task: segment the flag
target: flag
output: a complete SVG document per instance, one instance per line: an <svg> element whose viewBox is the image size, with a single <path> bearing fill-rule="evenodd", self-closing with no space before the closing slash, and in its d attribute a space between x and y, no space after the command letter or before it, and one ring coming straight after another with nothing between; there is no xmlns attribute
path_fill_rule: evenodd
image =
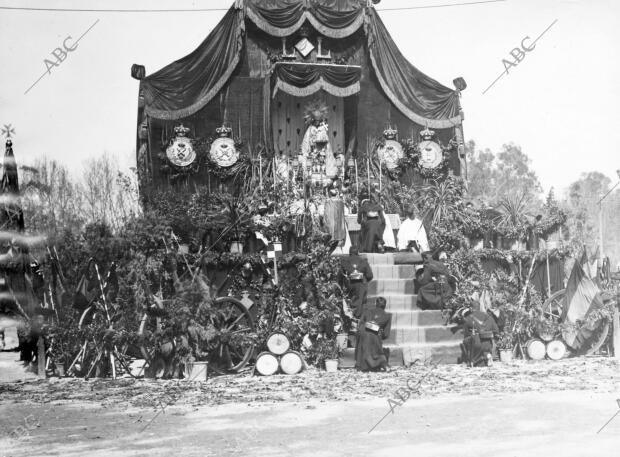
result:
<svg viewBox="0 0 620 457"><path fill-rule="evenodd" d="M90 285L89 276L92 264L94 263L94 259L90 258L88 263L85 269L84 269L76 287L73 302L73 307L81 311L85 310L90 304L90 300L89 298L91 295L90 291L91 289Z"/></svg>
<svg viewBox="0 0 620 457"><path fill-rule="evenodd" d="M599 288L589 276L586 270L589 262L585 248L582 255L575 263L566 287L565 302L562 321L567 321L571 323L584 319L588 314L594 310L599 309L603 306ZM579 349L575 346L581 346L581 339L577 333L573 332L564 332L563 336L567 344L574 349Z"/></svg>
<svg viewBox="0 0 620 457"><path fill-rule="evenodd" d="M279 258L282 256L282 244L278 242L270 243L267 247L267 257L272 259Z"/></svg>

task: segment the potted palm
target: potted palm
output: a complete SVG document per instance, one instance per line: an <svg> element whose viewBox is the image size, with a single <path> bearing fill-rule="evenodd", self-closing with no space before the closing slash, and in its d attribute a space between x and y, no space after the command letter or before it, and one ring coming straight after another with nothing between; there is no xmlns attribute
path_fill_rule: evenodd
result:
<svg viewBox="0 0 620 457"><path fill-rule="evenodd" d="M512 361L513 343L513 335L507 332L502 332L499 337L497 341L497 345L499 353L500 361L506 363Z"/></svg>
<svg viewBox="0 0 620 457"><path fill-rule="evenodd" d="M317 361L319 364L324 364L327 372L336 372L338 368L338 360L341 350L341 349L338 343L335 339L331 339L323 338L317 342L316 353L317 351Z"/></svg>

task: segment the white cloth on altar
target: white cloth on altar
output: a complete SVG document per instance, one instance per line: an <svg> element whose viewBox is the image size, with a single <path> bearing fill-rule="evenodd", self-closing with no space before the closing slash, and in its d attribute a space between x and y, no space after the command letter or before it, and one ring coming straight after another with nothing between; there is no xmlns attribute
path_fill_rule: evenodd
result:
<svg viewBox="0 0 620 457"><path fill-rule="evenodd" d="M349 232L348 226L345 217L345 242L342 247L338 246L331 255L349 255L349 251L352 245L350 237ZM349 209L345 204L345 216L351 213Z"/></svg>
<svg viewBox="0 0 620 457"><path fill-rule="evenodd" d="M422 252L430 251L426 232L421 220L417 218L413 219L406 218L401 224L401 226L398 232L398 250L406 250L410 241L416 241L418 244Z"/></svg>
<svg viewBox="0 0 620 457"><path fill-rule="evenodd" d="M384 246L386 247L396 249L396 243L393 230L390 219L387 214L384 215L385 223L385 228L383 234L383 238Z"/></svg>

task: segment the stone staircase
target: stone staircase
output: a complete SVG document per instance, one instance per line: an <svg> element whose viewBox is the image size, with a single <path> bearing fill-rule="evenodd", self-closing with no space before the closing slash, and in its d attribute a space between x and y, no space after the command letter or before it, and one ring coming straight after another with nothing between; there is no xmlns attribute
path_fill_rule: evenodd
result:
<svg viewBox="0 0 620 457"><path fill-rule="evenodd" d="M394 265L394 254L365 254L373 271L374 279L368 284L368 307L374 306L377 296L383 296L387 301L386 311L392 314L391 334L384 342L384 347L390 348L390 366L408 365L417 359L443 363L456 363L460 353L461 331L455 332L456 325L445 325L440 311L422 310L415 305L417 297L414 293L413 279L415 270L415 265ZM350 366L351 349L348 349L343 359L343 367Z"/></svg>

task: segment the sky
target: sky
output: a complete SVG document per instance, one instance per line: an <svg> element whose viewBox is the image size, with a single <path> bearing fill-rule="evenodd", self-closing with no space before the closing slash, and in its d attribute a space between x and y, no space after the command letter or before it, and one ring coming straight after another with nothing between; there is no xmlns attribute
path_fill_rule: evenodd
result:
<svg viewBox="0 0 620 457"><path fill-rule="evenodd" d="M474 139L479 147L498 151L504 143L515 142L528 154L546 192L552 187L560 193L583 172L599 170L617 182L616 169L620 169L620 120L615 116L620 94L620 2L611 0L509 0L501 2L379 12L402 53L420 70L452 89L452 80L461 75L469 85L462 95L465 140ZM12 124L14 148L19 163L31 163L37 157L48 156L63 162L75 173L79 173L86 161L107 152L116 157L123 168L135 165L135 140L138 82L129 76L132 63L143 64L148 75L193 51L222 17L225 11L156 12L65 12L0 10L0 126ZM22 7L106 9L169 9L228 8L233 0L104 0L0 0L0 6ZM473 0L381 0L376 9L457 4ZM509 52L523 43L528 46L551 25L529 52L506 73L502 59L512 59ZM55 67L44 61L58 61L50 54L64 43L73 50ZM503 76L483 94L486 88L503 72ZM75 41L87 31L76 46Z"/></svg>

